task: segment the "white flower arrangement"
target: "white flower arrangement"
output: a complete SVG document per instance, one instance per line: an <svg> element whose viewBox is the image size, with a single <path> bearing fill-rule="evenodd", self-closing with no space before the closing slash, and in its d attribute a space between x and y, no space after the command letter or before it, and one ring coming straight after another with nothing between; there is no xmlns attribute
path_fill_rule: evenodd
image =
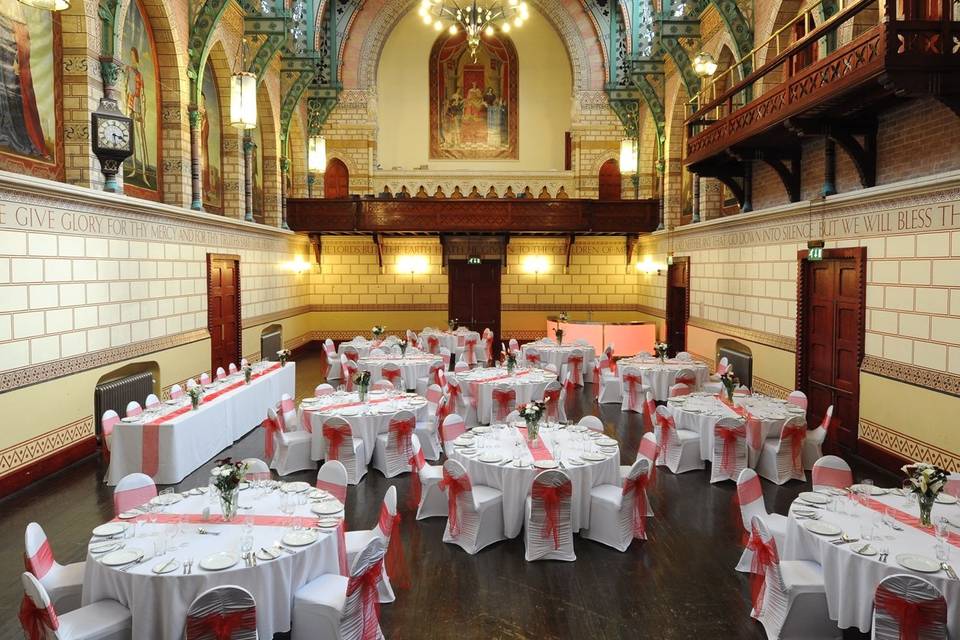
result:
<svg viewBox="0 0 960 640"><path fill-rule="evenodd" d="M458 322L458 318L452 318L448 320L448 328L452 333L455 329Z"/></svg>
<svg viewBox="0 0 960 640"><path fill-rule="evenodd" d="M375 339L379 340L386 330L385 326L381 325L374 325L371 330L371 332Z"/></svg>
<svg viewBox="0 0 960 640"><path fill-rule="evenodd" d="M217 461L217 466L212 469L211 476L214 486L222 494L227 493L237 488L244 479L248 469L247 463L240 461L234 461L230 458L225 458Z"/></svg>
<svg viewBox="0 0 960 640"><path fill-rule="evenodd" d="M202 386L198 385L187 389L187 394L191 401L191 403L194 408L198 407L202 400L204 392Z"/></svg>
<svg viewBox="0 0 960 640"><path fill-rule="evenodd" d="M285 365L286 361L291 357L291 351L288 349L282 349L278 351L277 350L276 354L282 366Z"/></svg>
<svg viewBox="0 0 960 640"><path fill-rule="evenodd" d="M669 344L662 342L657 342L654 347L656 353L658 358L662 361L667 357L667 353L669 349Z"/></svg>
<svg viewBox="0 0 960 640"><path fill-rule="evenodd" d="M540 420L546 412L546 400L544 401L531 401L518 408L519 416L529 423L534 423Z"/></svg>
<svg viewBox="0 0 960 640"><path fill-rule="evenodd" d="M946 471L925 461L902 466L902 470L908 477L912 492L920 496L935 499L945 486L949 476Z"/></svg>

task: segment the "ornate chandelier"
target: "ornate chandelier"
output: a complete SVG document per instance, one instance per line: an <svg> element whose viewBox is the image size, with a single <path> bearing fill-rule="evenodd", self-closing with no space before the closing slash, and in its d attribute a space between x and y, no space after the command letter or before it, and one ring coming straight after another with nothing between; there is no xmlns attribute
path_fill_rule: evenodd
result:
<svg viewBox="0 0 960 640"><path fill-rule="evenodd" d="M472 59L476 62L476 53L480 44L481 34L491 38L498 30L503 33L509 33L513 27L520 28L529 17L528 3L517 0L506 0L505 4L495 0L474 0L469 4L459 5L456 0L421 0L421 4L418 12L426 26L432 26L435 31L448 30L451 35L455 35L461 30L465 33Z"/></svg>

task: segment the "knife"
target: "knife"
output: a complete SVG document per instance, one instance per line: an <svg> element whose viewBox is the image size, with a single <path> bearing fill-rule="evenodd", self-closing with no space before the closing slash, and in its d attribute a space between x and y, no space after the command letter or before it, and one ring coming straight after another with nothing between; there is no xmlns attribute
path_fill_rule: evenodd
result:
<svg viewBox="0 0 960 640"><path fill-rule="evenodd" d="M261 551L262 551L272 559L276 559L279 555L264 547L261 547Z"/></svg>
<svg viewBox="0 0 960 640"><path fill-rule="evenodd" d="M945 562L941 562L941 568L946 572L948 576L955 580L959 579L953 567Z"/></svg>
<svg viewBox="0 0 960 640"><path fill-rule="evenodd" d="M162 574L163 573L168 569L173 562L175 562L175 558L171 558L170 560L161 567L160 568L158 572Z"/></svg>

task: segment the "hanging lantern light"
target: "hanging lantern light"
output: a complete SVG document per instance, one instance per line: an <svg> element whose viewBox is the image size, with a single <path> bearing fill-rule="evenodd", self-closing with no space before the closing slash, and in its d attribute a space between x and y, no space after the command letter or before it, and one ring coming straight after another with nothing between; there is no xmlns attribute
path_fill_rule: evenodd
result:
<svg viewBox="0 0 960 640"><path fill-rule="evenodd" d="M621 140L620 152L619 167L622 174L632 174L636 172L637 168L637 153L634 144L634 140L629 138Z"/></svg>
<svg viewBox="0 0 960 640"><path fill-rule="evenodd" d="M713 76L717 69L718 65L714 58L708 53L704 52L699 52L694 58L692 62L692 68L697 75L702 78Z"/></svg>
<svg viewBox="0 0 960 640"><path fill-rule="evenodd" d="M257 123L257 106L256 102L257 80L255 74L245 71L246 45L246 39L242 39L238 56L239 68L231 77L230 112L230 126L243 130L256 128Z"/></svg>
<svg viewBox="0 0 960 640"><path fill-rule="evenodd" d="M63 11L70 8L70 0L19 0L23 4L35 8L54 12Z"/></svg>
<svg viewBox="0 0 960 640"><path fill-rule="evenodd" d="M315 135L309 138L308 143L308 171L315 173L324 173L327 164L325 136Z"/></svg>

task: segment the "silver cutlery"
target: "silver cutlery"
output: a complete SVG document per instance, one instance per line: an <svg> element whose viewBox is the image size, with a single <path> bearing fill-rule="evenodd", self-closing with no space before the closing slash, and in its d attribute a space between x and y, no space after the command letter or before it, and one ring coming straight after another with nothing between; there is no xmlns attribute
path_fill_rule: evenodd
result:
<svg viewBox="0 0 960 640"><path fill-rule="evenodd" d="M888 554L886 553L881 553L879 557L879 561L885 563L886 563Z"/></svg>
<svg viewBox="0 0 960 640"><path fill-rule="evenodd" d="M201 527L202 528L198 528L198 533L201 535L220 535L220 532L216 531L209 530L205 528Z"/></svg>
<svg viewBox="0 0 960 640"><path fill-rule="evenodd" d="M192 570L194 561L193 558L189 558L191 559L186 560L184 564L185 574L192 574Z"/></svg>
<svg viewBox="0 0 960 640"><path fill-rule="evenodd" d="M272 551L264 547L261 547L260 550L262 551L268 556L272 559L277 559L275 558L280 557Z"/></svg>
<svg viewBox="0 0 960 640"><path fill-rule="evenodd" d="M137 560L126 565L119 570L122 572L126 572L132 567L141 564L147 560L146 555L141 555Z"/></svg>
<svg viewBox="0 0 960 640"><path fill-rule="evenodd" d="M950 565L945 562L940 563L941 568L946 572L949 577L955 580L959 579L956 572Z"/></svg>
<svg viewBox="0 0 960 640"><path fill-rule="evenodd" d="M282 545L278 542L274 544L274 547L279 550L282 550L291 555L294 555L295 553L294 551Z"/></svg>

